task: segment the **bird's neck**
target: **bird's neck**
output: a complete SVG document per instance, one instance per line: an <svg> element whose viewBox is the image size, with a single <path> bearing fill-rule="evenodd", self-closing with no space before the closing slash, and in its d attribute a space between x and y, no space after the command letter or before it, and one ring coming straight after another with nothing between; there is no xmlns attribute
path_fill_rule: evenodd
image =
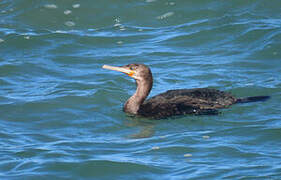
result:
<svg viewBox="0 0 281 180"><path fill-rule="evenodd" d="M143 103L146 98L149 94L152 87L152 81L137 81L137 87L136 91L133 96L130 97L127 101L124 106L124 111L131 114L137 114L141 104Z"/></svg>

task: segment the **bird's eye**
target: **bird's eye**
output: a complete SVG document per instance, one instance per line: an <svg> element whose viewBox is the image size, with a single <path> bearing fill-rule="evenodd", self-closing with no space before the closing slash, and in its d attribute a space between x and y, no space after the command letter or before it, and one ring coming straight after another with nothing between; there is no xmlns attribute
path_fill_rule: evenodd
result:
<svg viewBox="0 0 281 180"><path fill-rule="evenodd" d="M131 65L130 70L134 70L134 69Z"/></svg>

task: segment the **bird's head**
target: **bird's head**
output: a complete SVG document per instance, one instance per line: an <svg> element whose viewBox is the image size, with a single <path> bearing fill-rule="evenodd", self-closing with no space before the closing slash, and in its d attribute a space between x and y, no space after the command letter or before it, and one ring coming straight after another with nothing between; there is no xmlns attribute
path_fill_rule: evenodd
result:
<svg viewBox="0 0 281 180"><path fill-rule="evenodd" d="M128 65L116 67L116 66L103 65L103 68L106 69L122 72L135 79L137 82L142 81L148 81L146 80L152 81L152 74L150 70L146 65L142 64L128 64Z"/></svg>

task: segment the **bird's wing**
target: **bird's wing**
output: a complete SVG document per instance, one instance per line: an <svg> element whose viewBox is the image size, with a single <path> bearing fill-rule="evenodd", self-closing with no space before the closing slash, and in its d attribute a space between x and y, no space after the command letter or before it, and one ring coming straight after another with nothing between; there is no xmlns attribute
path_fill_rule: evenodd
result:
<svg viewBox="0 0 281 180"><path fill-rule="evenodd" d="M205 88L197 88L195 89L182 89L170 90L153 97L148 100L149 101L159 101L159 100L163 101L163 99L170 102L177 101L184 101L188 103L200 105L204 107L205 106L217 108L221 108L226 107L236 102L238 100L229 93L213 89Z"/></svg>
<svg viewBox="0 0 281 180"><path fill-rule="evenodd" d="M217 114L218 112L214 107L214 106L207 101L203 99L195 99L191 97L187 96L176 96L172 98L167 99L162 96L157 96L159 97L149 99L142 104L140 108L139 113L143 115L144 116L151 116L156 118L160 118L167 117L175 115L192 114L198 115L205 114Z"/></svg>

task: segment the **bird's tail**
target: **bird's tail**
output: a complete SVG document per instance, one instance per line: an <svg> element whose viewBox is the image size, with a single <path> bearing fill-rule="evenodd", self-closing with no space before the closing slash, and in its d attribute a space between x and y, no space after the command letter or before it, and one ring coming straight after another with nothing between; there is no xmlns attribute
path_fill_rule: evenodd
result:
<svg viewBox="0 0 281 180"><path fill-rule="evenodd" d="M270 97L271 96L253 96L251 97L240 98L236 100L238 101L235 103L247 103L251 102L264 101L268 100Z"/></svg>

